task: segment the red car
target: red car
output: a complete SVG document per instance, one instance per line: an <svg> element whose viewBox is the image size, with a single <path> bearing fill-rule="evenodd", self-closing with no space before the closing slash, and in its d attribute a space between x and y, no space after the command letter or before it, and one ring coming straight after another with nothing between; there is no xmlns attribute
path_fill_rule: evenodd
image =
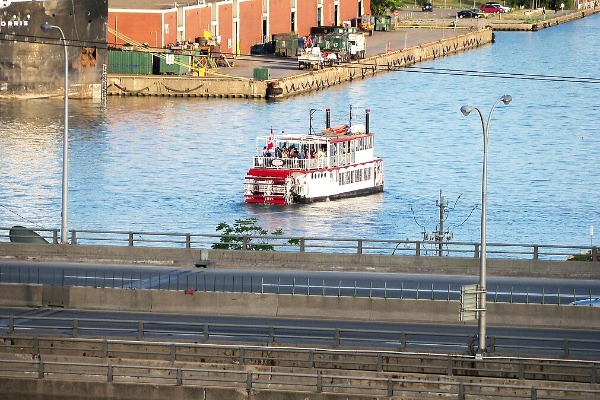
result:
<svg viewBox="0 0 600 400"><path fill-rule="evenodd" d="M503 13L504 11L504 9L499 5L486 4L480 7L481 12L482 11L488 13Z"/></svg>

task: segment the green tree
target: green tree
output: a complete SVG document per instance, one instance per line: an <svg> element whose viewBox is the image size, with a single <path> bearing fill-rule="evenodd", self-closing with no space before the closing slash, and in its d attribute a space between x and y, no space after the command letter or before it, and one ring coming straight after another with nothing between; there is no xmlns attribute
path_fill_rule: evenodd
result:
<svg viewBox="0 0 600 400"><path fill-rule="evenodd" d="M386 15L391 11L400 10L403 6L403 0L371 0L371 15L381 16Z"/></svg>
<svg viewBox="0 0 600 400"><path fill-rule="evenodd" d="M265 229L257 225L257 218L250 218L246 219L236 219L232 226L224 222L220 223L216 228L221 234L220 242L212 245L212 249L240 250L244 250L244 241L246 244L246 250L265 251L274 251L274 246L268 243L268 238L269 232ZM269 234L273 236L280 236L284 234L280 228ZM289 239L288 243L294 245L299 245L299 239Z"/></svg>

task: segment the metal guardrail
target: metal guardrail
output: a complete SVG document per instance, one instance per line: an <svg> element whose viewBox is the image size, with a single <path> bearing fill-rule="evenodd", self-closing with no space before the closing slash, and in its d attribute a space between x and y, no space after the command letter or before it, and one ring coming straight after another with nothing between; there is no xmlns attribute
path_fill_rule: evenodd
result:
<svg viewBox="0 0 600 400"><path fill-rule="evenodd" d="M330 370L340 369L376 372L409 373L449 376L467 376L471 377L585 383L595 384L600 383L598 373L600 361L572 361L557 359L538 359L493 357L477 360L471 356L443 354L310 348L240 345L207 344L172 342L160 342L101 339L66 338L36 336L2 335L3 341L0 345L0 352L8 354L32 354L43 358L47 356L81 356L93 359L126 359L174 362L190 362L217 363L230 365L265 366Z"/></svg>
<svg viewBox="0 0 600 400"><path fill-rule="evenodd" d="M475 335L424 332L372 330L266 325L241 325L221 323L179 323L173 328L173 322L94 319L80 318L66 318L4 315L0 317L5 323L0 326L0 331L10 335L15 334L36 332L47 335L67 335L71 337L92 336L123 337L134 336L138 339L155 339L181 337L186 340L245 342L276 344L307 343L331 346L349 346L366 348L391 349L401 351L419 351L437 349L441 351L462 354L475 354ZM600 341L596 340L549 338L489 335L487 353L497 355L504 355L558 357L569 359L596 360L600 359Z"/></svg>
<svg viewBox="0 0 600 400"><path fill-rule="evenodd" d="M0 375L40 379L85 379L110 383L119 382L134 382L140 384L157 384L181 386L199 386L268 391L306 391L321 393L349 394L390 397L423 392L433 396L440 396L462 400L469 398L486 399L528 399L537 400L554 399L571 400L600 397L600 391L596 390L567 387L563 385L545 386L512 385L476 382L474 383L450 382L446 380L385 378L356 376L341 372L333 374L235 370L148 365L117 363L82 363L33 360L32 361L5 359L0 360Z"/></svg>
<svg viewBox="0 0 600 400"><path fill-rule="evenodd" d="M294 252L317 252L363 254L385 254L390 255L471 257L478 258L480 251L480 242L424 241L381 239L298 237L291 237L276 235L253 236L249 235L229 235L178 233L118 231L84 230L69 230L68 239L70 244L158 247L175 248L210 248L214 245L223 244L222 238L237 239L230 243L229 249L249 250L257 243L268 243L274 250ZM600 248L595 246L486 243L487 247L486 253L489 258L508 258L542 260L560 260L576 255L600 262ZM20 234L19 239L24 241L41 237L50 243L58 243L59 229L34 229L39 236ZM10 231L12 228L0 227L0 241L11 241Z"/></svg>
<svg viewBox="0 0 600 400"><path fill-rule="evenodd" d="M120 272L72 267L51 270L51 276L46 267L0 266L0 283L25 284L42 284L54 286L71 286L101 288L146 289L203 292L211 293L220 292L231 292L288 295L327 296L363 298L403 299L457 301L461 299L461 285L424 283L406 284L402 282L382 280L371 280L360 283L356 280L296 278L257 274L257 276L210 275L187 271L182 271L160 273L125 271ZM531 292L528 288L516 288L512 286L504 290L497 286L490 285L487 289L487 302L492 303L569 305L577 300L593 300L599 295L591 289L583 290L562 291L558 288L541 288Z"/></svg>

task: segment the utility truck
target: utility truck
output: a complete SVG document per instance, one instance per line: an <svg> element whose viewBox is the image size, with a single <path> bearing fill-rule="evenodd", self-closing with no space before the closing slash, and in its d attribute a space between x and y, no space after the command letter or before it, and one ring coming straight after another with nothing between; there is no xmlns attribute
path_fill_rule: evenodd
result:
<svg viewBox="0 0 600 400"><path fill-rule="evenodd" d="M306 68L319 69L326 65L331 66L352 60L365 59L366 47L365 33L357 31L356 27L315 27L311 29L311 35L305 40L303 49L298 57L298 65L301 70Z"/></svg>
<svg viewBox="0 0 600 400"><path fill-rule="evenodd" d="M301 50L299 57L298 55L299 68L300 70L307 69L322 69L324 64L324 59L319 46L314 46L310 47L307 47Z"/></svg>

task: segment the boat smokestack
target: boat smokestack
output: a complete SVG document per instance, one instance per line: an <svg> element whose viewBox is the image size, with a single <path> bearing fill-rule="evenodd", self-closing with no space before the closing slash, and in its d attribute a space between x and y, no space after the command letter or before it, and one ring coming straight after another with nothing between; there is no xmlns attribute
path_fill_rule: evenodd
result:
<svg viewBox="0 0 600 400"><path fill-rule="evenodd" d="M370 109L366 109L365 112L365 127L367 135L369 133L370 133L369 125L370 113Z"/></svg>
<svg viewBox="0 0 600 400"><path fill-rule="evenodd" d="M330 110L328 107L326 110L326 128L330 128Z"/></svg>

